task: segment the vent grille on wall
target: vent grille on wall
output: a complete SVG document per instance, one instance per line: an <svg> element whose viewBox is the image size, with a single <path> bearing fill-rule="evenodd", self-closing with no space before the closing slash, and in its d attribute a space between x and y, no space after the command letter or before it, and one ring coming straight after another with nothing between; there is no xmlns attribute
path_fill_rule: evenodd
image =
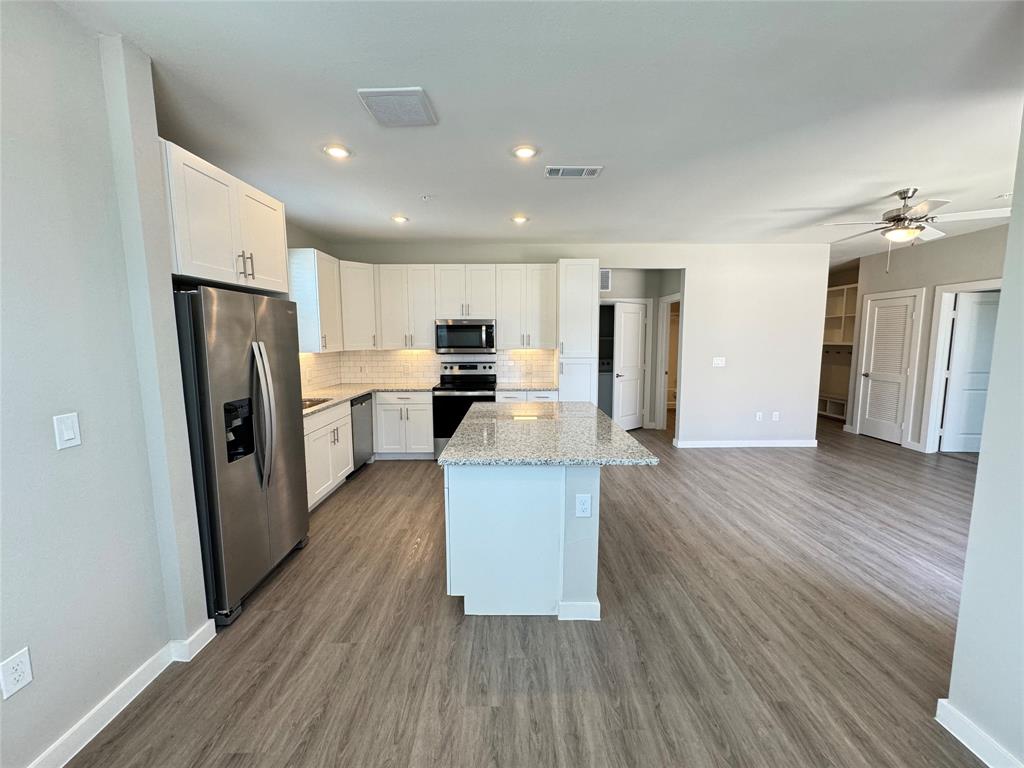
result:
<svg viewBox="0 0 1024 768"><path fill-rule="evenodd" d="M602 292L606 292L611 290L611 268L603 268L599 270L600 278L600 286L599 290Z"/></svg>
<svg viewBox="0 0 1024 768"><path fill-rule="evenodd" d="M386 127L411 127L435 125L438 121L429 99L422 87L403 87L399 88L357 89L357 93L366 108L379 124Z"/></svg>
<svg viewBox="0 0 1024 768"><path fill-rule="evenodd" d="M545 176L549 178L596 178L601 172L604 166L545 166Z"/></svg>

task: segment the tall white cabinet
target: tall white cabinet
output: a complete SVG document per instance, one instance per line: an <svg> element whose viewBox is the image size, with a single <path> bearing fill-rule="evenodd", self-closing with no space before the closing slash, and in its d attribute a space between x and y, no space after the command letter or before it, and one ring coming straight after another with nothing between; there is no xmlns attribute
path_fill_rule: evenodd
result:
<svg viewBox="0 0 1024 768"><path fill-rule="evenodd" d="M344 347L345 351L370 350L377 348L375 270L374 265L355 262L339 261L339 271Z"/></svg>
<svg viewBox="0 0 1024 768"><path fill-rule="evenodd" d="M597 366L599 335L599 262L595 259L567 259L558 261L558 301L559 401L588 401L597 404Z"/></svg>
<svg viewBox="0 0 1024 768"><path fill-rule="evenodd" d="M300 352L335 352L344 350L339 261L331 256L315 249L289 249L289 298L296 303Z"/></svg>
<svg viewBox="0 0 1024 768"><path fill-rule="evenodd" d="M288 261L284 206L281 202L225 172L212 164L172 143L163 141L175 259L174 272L180 275L263 290L288 293Z"/></svg>
<svg viewBox="0 0 1024 768"><path fill-rule="evenodd" d="M434 349L435 292L434 265L421 265L378 265L377 270L377 306L379 335L377 347L381 349Z"/></svg>
<svg viewBox="0 0 1024 768"><path fill-rule="evenodd" d="M553 264L529 264L523 265L504 264L496 266L496 342L499 349L514 349L537 348L553 349L556 345L557 317L557 266Z"/></svg>
<svg viewBox="0 0 1024 768"><path fill-rule="evenodd" d="M495 264L438 264L433 266L435 271L435 317L441 319L475 318L488 319L495 319L496 299Z"/></svg>

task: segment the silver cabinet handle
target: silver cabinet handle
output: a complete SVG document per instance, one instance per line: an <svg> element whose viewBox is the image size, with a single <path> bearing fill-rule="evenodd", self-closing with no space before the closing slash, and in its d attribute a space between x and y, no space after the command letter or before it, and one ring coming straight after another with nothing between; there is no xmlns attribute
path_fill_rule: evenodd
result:
<svg viewBox="0 0 1024 768"><path fill-rule="evenodd" d="M376 336L374 332L372 335L371 333L372 345L375 349L376 347Z"/></svg>
<svg viewBox="0 0 1024 768"><path fill-rule="evenodd" d="M250 253L249 251L248 258L250 266L250 272L249 277L255 279L256 275L254 267L254 257L251 251Z"/></svg>
<svg viewBox="0 0 1024 768"><path fill-rule="evenodd" d="M564 341L560 341L559 344L559 348L560 354L564 354Z"/></svg>
<svg viewBox="0 0 1024 768"><path fill-rule="evenodd" d="M246 261L245 252L243 251L238 254L237 258L241 259L241 263L242 269L238 274L244 278L248 278L248 274L246 270L245 259Z"/></svg>
<svg viewBox="0 0 1024 768"><path fill-rule="evenodd" d="M407 406L405 410L406 412L406 419L408 422L409 418L409 409Z"/></svg>
<svg viewBox="0 0 1024 768"><path fill-rule="evenodd" d="M396 399L403 400L409 400L412 398L405 396L397 396Z"/></svg>
<svg viewBox="0 0 1024 768"><path fill-rule="evenodd" d="M465 312L467 316L467 317L471 314L470 305L467 301Z"/></svg>
<svg viewBox="0 0 1024 768"><path fill-rule="evenodd" d="M525 339L524 337L525 335L521 333L521 345L525 345Z"/></svg>
<svg viewBox="0 0 1024 768"><path fill-rule="evenodd" d="M400 421L404 420L403 411L403 409L401 408L399 409Z"/></svg>
<svg viewBox="0 0 1024 768"><path fill-rule="evenodd" d="M527 338L527 347L531 347L532 346L531 341L531 337L529 333L528 332L526 336Z"/></svg>
<svg viewBox="0 0 1024 768"><path fill-rule="evenodd" d="M327 344L326 338L326 334L322 334L321 341L321 349L325 351Z"/></svg>
<svg viewBox="0 0 1024 768"><path fill-rule="evenodd" d="M560 361L560 365L559 370L560 374L564 374L564 363L561 363Z"/></svg>

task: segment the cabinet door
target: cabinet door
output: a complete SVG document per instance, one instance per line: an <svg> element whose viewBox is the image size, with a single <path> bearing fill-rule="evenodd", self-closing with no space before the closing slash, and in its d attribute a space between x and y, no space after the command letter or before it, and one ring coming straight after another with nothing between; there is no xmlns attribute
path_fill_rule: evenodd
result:
<svg viewBox="0 0 1024 768"><path fill-rule="evenodd" d="M175 273L228 283L242 282L243 263L238 225L237 202L235 190L236 179L215 166L169 142L165 142L169 194L176 260Z"/></svg>
<svg viewBox="0 0 1024 768"><path fill-rule="evenodd" d="M557 345L557 264L531 264L526 266L526 292L525 328L527 336L527 343L530 348L554 349Z"/></svg>
<svg viewBox="0 0 1024 768"><path fill-rule="evenodd" d="M405 406L406 453L433 453L433 434L432 405L419 404Z"/></svg>
<svg viewBox="0 0 1024 768"><path fill-rule="evenodd" d="M379 349L403 349L409 346L408 313L407 268L402 265L379 265L377 277L379 324Z"/></svg>
<svg viewBox="0 0 1024 768"><path fill-rule="evenodd" d="M598 260L594 259L567 259L559 261L558 288L559 301L558 314L560 352L564 357L596 358L598 354L599 280Z"/></svg>
<svg viewBox="0 0 1024 768"><path fill-rule="evenodd" d="M409 265L407 269L408 329L410 336L410 346L419 349L434 349L435 305L435 281L433 265Z"/></svg>
<svg viewBox="0 0 1024 768"><path fill-rule="evenodd" d="M287 245L285 227L285 213L283 204L266 194L240 181L236 181L238 193L238 201L242 247L245 252L248 267L246 284L252 287L273 291L288 292Z"/></svg>
<svg viewBox="0 0 1024 768"><path fill-rule="evenodd" d="M334 483L339 483L347 477L353 470L353 459L351 419L347 417L332 423L329 427L333 434L333 441L331 445L331 470Z"/></svg>
<svg viewBox="0 0 1024 768"><path fill-rule="evenodd" d="M496 310L496 289L495 264L473 264L465 266L466 298L465 316L483 319L494 319Z"/></svg>
<svg viewBox="0 0 1024 768"><path fill-rule="evenodd" d="M590 359L563 359L559 365L559 381L558 400L562 402L573 401L591 402L596 405L597 395L597 362L595 357Z"/></svg>
<svg viewBox="0 0 1024 768"><path fill-rule="evenodd" d="M322 351L331 352L344 350L341 305L341 292L338 260L318 251L316 255L316 262L318 313L320 324Z"/></svg>
<svg viewBox="0 0 1024 768"><path fill-rule="evenodd" d="M466 269L464 265L458 264L435 265L435 319L452 319L465 317L466 291Z"/></svg>
<svg viewBox="0 0 1024 768"><path fill-rule="evenodd" d="M336 481L331 466L332 453L333 425L327 425L305 436L305 449L308 509L312 507L330 492Z"/></svg>
<svg viewBox="0 0 1024 768"><path fill-rule="evenodd" d="M522 265L497 265L496 270L496 302L495 323L496 343L498 349L520 349L526 347L526 327L524 321L524 312L526 308L526 267Z"/></svg>
<svg viewBox="0 0 1024 768"><path fill-rule="evenodd" d="M400 453L405 452L405 406L392 404L377 404L375 414L375 426L376 436L374 450L378 453Z"/></svg>
<svg viewBox="0 0 1024 768"><path fill-rule="evenodd" d="M341 289L344 350L368 350L376 348L376 307L373 265L368 264L342 261L339 265Z"/></svg>

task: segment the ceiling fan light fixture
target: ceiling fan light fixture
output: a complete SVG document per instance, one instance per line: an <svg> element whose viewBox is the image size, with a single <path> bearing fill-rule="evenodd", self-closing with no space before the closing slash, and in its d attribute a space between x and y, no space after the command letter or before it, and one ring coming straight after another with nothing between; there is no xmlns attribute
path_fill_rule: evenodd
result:
<svg viewBox="0 0 1024 768"><path fill-rule="evenodd" d="M888 228L881 233L884 237L894 243L903 243L912 241L921 235L924 227L920 225L902 225Z"/></svg>

